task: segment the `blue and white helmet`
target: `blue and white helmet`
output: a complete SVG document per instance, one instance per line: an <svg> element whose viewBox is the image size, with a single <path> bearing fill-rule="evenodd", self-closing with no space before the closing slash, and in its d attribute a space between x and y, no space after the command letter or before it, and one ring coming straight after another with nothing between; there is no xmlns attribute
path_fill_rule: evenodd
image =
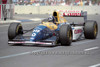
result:
<svg viewBox="0 0 100 67"><path fill-rule="evenodd" d="M48 19L49 22L53 22L54 18L53 16L50 16Z"/></svg>

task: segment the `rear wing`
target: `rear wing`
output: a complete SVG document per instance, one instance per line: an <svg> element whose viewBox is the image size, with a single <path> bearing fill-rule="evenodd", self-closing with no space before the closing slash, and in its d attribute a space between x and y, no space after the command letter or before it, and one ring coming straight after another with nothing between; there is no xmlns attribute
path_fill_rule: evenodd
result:
<svg viewBox="0 0 100 67"><path fill-rule="evenodd" d="M58 11L61 12L64 17L84 17L84 21L88 20L87 19L87 11L77 11L68 10L64 11Z"/></svg>

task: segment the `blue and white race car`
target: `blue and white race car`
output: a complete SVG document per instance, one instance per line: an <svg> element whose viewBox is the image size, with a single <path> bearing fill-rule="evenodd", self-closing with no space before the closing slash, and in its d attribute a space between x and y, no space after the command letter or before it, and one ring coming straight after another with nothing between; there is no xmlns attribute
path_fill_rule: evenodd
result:
<svg viewBox="0 0 100 67"><path fill-rule="evenodd" d="M47 19L42 20L41 23L42 24L40 24L36 27L29 30L23 30L23 28L21 24L22 23L11 23L8 29L8 44L33 44L31 45L35 44L39 44L43 45L41 44L50 45L55 45L60 44L64 46L70 46L72 41L76 41L80 39L82 36L83 34L85 38L88 39L95 39L97 36L98 30L98 26L96 21L91 20L87 20L87 12L80 11L82 12L78 13L76 12L72 13L68 13L64 12L62 14L58 11L54 11L52 17L50 17ZM68 17L66 16L79 17L84 17L84 22L81 24L70 23L63 17ZM28 39L26 37L28 36L23 36L27 33L29 32L32 32Z"/></svg>

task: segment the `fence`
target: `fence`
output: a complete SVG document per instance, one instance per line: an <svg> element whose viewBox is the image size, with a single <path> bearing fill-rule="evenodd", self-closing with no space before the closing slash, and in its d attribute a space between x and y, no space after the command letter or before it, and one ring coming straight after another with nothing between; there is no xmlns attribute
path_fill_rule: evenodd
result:
<svg viewBox="0 0 100 67"><path fill-rule="evenodd" d="M0 4L0 20L12 19L13 18L14 10L14 5L12 4Z"/></svg>

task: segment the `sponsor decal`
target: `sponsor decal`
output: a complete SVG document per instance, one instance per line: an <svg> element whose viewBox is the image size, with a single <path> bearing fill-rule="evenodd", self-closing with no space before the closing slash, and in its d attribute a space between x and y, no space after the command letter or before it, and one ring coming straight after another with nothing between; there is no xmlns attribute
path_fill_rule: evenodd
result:
<svg viewBox="0 0 100 67"><path fill-rule="evenodd" d="M73 33L77 34L82 32L82 30L80 29L78 29L73 31L75 32Z"/></svg>
<svg viewBox="0 0 100 67"><path fill-rule="evenodd" d="M38 32L39 34L40 30L35 29L37 30L33 30L32 37L35 37Z"/></svg>
<svg viewBox="0 0 100 67"><path fill-rule="evenodd" d="M36 36L36 33L34 33L33 32L32 37Z"/></svg>
<svg viewBox="0 0 100 67"><path fill-rule="evenodd" d="M40 32L40 30L33 30L33 32Z"/></svg>
<svg viewBox="0 0 100 67"><path fill-rule="evenodd" d="M60 13L65 16L81 16L81 11L75 10L64 10L66 11L59 10Z"/></svg>
<svg viewBox="0 0 100 67"><path fill-rule="evenodd" d="M66 13L65 11L64 15L71 16L81 16L81 13Z"/></svg>

